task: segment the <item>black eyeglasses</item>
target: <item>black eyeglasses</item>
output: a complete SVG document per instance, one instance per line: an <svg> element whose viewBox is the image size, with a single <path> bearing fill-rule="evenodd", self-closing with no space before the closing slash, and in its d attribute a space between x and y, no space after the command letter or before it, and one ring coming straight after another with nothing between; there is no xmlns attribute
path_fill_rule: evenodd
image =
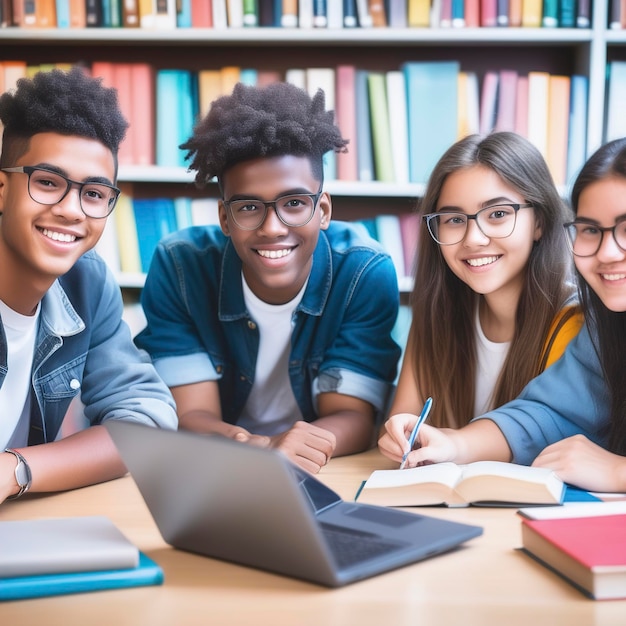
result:
<svg viewBox="0 0 626 626"><path fill-rule="evenodd" d="M229 212L234 222L241 230L254 230L260 227L266 219L268 207L273 206L277 216L282 223L290 227L301 227L310 222L313 217L317 204L322 193L321 187L316 194L311 193L291 194L279 197L272 201L265 201L254 199L243 199L230 201L222 200Z"/></svg>
<svg viewBox="0 0 626 626"><path fill-rule="evenodd" d="M439 245L453 245L461 242L466 236L469 220L475 220L480 231L488 238L505 238L510 236L515 229L517 213L521 209L534 207L531 203L520 204L508 203L490 206L483 209L474 214L470 214L444 211L427 214L422 217L427 224L430 235Z"/></svg>
<svg viewBox="0 0 626 626"><path fill-rule="evenodd" d="M94 182L81 182L72 180L56 172L44 168L28 166L2 168L2 171L9 173L23 173L28 175L28 191L30 196L35 202L45 205L54 205L60 203L67 195L73 187L77 187L81 209L86 216L97 219L106 218L113 210L121 191L116 187L104 183Z"/></svg>
<svg viewBox="0 0 626 626"><path fill-rule="evenodd" d="M574 255L580 257L589 257L595 255L599 250L601 246L606 232L611 232L615 242L620 249L626 252L626 218L619 220L611 227L601 227L590 221L578 220L564 224L571 246Z"/></svg>

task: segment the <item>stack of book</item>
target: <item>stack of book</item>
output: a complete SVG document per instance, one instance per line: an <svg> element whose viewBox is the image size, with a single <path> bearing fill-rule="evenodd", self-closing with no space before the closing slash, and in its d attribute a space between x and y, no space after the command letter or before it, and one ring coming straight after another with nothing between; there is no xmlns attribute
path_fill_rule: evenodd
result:
<svg viewBox="0 0 626 626"><path fill-rule="evenodd" d="M163 572L159 565L136 548L107 517L89 516L0 522L0 601L13 600L110 589L161 584L163 580Z"/></svg>

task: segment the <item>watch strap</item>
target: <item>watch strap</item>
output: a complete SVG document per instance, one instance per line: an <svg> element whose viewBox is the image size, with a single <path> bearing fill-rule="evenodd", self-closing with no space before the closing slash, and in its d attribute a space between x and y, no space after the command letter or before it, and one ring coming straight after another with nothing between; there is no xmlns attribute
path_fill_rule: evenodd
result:
<svg viewBox="0 0 626 626"><path fill-rule="evenodd" d="M20 489L16 494L7 497L6 500L13 500L19 498L30 489L32 482L32 475L28 463L22 454L16 450L11 448L6 448L5 452L13 455L17 458L17 462L14 473L16 481Z"/></svg>

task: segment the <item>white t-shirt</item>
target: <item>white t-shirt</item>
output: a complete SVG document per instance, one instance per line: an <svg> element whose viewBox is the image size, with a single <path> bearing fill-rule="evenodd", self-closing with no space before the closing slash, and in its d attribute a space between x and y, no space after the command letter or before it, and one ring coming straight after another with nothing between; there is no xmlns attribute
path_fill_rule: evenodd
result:
<svg viewBox="0 0 626 626"><path fill-rule="evenodd" d="M32 366L40 309L39 304L35 314L31 316L22 315L9 308L4 302L0 301L0 313L7 341L8 351L7 357L8 371L0 390L0 450L9 447L22 447L27 445L30 417L30 401Z"/></svg>
<svg viewBox="0 0 626 626"><path fill-rule="evenodd" d="M504 342L498 343L488 340L484 334L480 322L478 309L477 307L475 320L477 359L476 386L474 416L482 415L492 408L493 397L495 386L512 342Z"/></svg>
<svg viewBox="0 0 626 626"><path fill-rule="evenodd" d="M251 290L242 276L244 298L247 308L258 327L260 336L259 350L256 364L255 381L237 425L257 434L274 435L289 429L295 423L303 418L292 390L289 378L288 366L293 326L293 313L300 302L306 287L306 283L293 300L281 305L273 305L260 300Z"/></svg>

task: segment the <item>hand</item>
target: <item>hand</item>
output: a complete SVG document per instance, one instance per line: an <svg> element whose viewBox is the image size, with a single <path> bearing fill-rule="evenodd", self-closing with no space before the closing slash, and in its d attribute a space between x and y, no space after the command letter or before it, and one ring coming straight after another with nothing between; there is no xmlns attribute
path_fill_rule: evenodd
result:
<svg viewBox="0 0 626 626"><path fill-rule="evenodd" d="M324 429L303 421L298 421L288 430L271 438L271 447L279 450L287 456L290 460L311 473L318 473L331 457L336 447L336 439L334 434L328 430Z"/></svg>
<svg viewBox="0 0 626 626"><path fill-rule="evenodd" d="M417 440L419 447L408 454L406 468L427 464L450 461L456 461L459 455L459 451L455 439L457 432L449 429L440 429L424 424L419 429ZM401 464L404 453L408 451L408 439L418 416L404 413L392 416L385 424L386 431L378 442L379 448L383 454Z"/></svg>
<svg viewBox="0 0 626 626"><path fill-rule="evenodd" d="M409 452L409 445L408 440L414 426L418 419L417 415L409 413L400 413L391 416L384 424L385 431L378 441L378 447L383 454L391 459L400 463L405 453Z"/></svg>
<svg viewBox="0 0 626 626"><path fill-rule="evenodd" d="M532 466L552 469L563 481L589 491L610 492L626 492L626 457L612 453L592 442L583 435L576 435L557 442L545 448L533 462Z"/></svg>

